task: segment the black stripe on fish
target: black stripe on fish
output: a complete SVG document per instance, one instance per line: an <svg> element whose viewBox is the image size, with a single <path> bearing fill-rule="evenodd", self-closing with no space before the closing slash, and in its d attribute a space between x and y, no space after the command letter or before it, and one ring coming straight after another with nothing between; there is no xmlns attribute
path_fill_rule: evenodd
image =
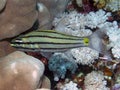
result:
<svg viewBox="0 0 120 90"><path fill-rule="evenodd" d="M11 42L11 44L84 44L79 42L77 43L64 43L52 42Z"/></svg>
<svg viewBox="0 0 120 90"><path fill-rule="evenodd" d="M65 36L72 38L78 38L78 39L82 37L74 36L70 35L59 32L57 32L53 30L40 30L42 31L38 30L34 32L41 32L47 34L51 34L52 33ZM33 33L32 31L31 35Z"/></svg>
<svg viewBox="0 0 120 90"><path fill-rule="evenodd" d="M32 36L25 36L21 38L28 38L37 37L35 38L39 37L38 38L42 37L49 38L60 39L73 40L82 40L84 38L68 38L56 37L51 36L39 35L32 35L34 36L30 35ZM20 40L19 37L18 40Z"/></svg>
<svg viewBox="0 0 120 90"><path fill-rule="evenodd" d="M15 46L15 48L17 48L21 50L25 50L29 51L27 50L32 51L37 51L50 52L54 52L59 51L57 52L65 51L69 49L75 48L73 47L61 48L32 48L28 47L30 48L24 47L17 46L19 47ZM77 48L80 46L76 47Z"/></svg>

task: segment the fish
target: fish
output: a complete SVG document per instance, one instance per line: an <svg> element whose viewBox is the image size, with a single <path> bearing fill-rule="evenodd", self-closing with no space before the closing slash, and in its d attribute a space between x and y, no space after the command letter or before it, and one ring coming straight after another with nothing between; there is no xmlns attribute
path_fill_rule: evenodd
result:
<svg viewBox="0 0 120 90"><path fill-rule="evenodd" d="M89 46L89 38L87 37L81 37L69 35L62 33L59 32L54 30L35 30L37 31L33 31L23 35L21 35L11 41L11 46L12 46L20 50L27 51L40 52L38 51L43 52L63 52L73 48L85 47Z"/></svg>

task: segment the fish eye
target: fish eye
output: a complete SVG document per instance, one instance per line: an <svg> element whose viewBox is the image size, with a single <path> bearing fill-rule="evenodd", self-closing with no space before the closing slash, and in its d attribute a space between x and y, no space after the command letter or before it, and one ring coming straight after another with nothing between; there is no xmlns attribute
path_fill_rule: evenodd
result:
<svg viewBox="0 0 120 90"><path fill-rule="evenodd" d="M89 39L88 38L84 38L84 45L89 45Z"/></svg>

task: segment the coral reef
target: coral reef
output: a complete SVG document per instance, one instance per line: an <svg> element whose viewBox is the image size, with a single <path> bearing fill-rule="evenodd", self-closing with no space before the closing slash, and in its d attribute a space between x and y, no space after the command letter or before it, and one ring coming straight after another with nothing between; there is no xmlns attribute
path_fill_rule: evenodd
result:
<svg viewBox="0 0 120 90"><path fill-rule="evenodd" d="M77 88L77 84L71 81L68 83L67 83L63 86L62 86L60 90L80 90Z"/></svg>
<svg viewBox="0 0 120 90"><path fill-rule="evenodd" d="M70 0L48 0L50 1L44 0L38 0L38 9L39 13L38 11L39 15L38 19L39 21L39 28L44 29L50 29L52 27L52 23L51 22L53 21L54 17L64 12L69 1L72 1ZM40 9L41 8L43 9Z"/></svg>
<svg viewBox="0 0 120 90"><path fill-rule="evenodd" d="M91 12L88 14L87 15L88 28L89 26L91 29L95 28L99 28L103 26L104 24L105 26L106 21L107 21L109 16L111 16L111 13L107 12L107 13L101 9L95 12Z"/></svg>
<svg viewBox="0 0 120 90"><path fill-rule="evenodd" d="M115 58L120 58L120 53L119 55L120 49L119 50L120 44L120 30L117 22L115 21L111 23L108 23L108 26L105 27L106 31L107 29L107 34L109 38L109 45L108 46L109 48L112 47L112 54L113 54Z"/></svg>
<svg viewBox="0 0 120 90"><path fill-rule="evenodd" d="M56 53L52 56L51 56L50 60L49 58L48 66L50 70L54 73L54 80L56 81L60 80L58 79L60 78L64 79L67 71L68 70L73 74L74 74L77 68L77 64L73 61L69 60L71 58L67 57L64 53Z"/></svg>
<svg viewBox="0 0 120 90"><path fill-rule="evenodd" d="M72 54L75 59L75 63L76 62L83 65L89 65L93 63L95 59L98 59L99 55L100 54L96 51L87 47L82 47L84 48L80 48L72 49L71 52Z"/></svg>
<svg viewBox="0 0 120 90"><path fill-rule="evenodd" d="M13 37L20 34L21 33L27 30L32 27L37 18L36 2L36 0L30 0L32 1L26 0L22 0L24 1L19 0L15 1L16 0L7 0L6 6L5 6L4 10L1 11L0 16L0 27L1 25L0 30L0 40L3 39Z"/></svg>
<svg viewBox="0 0 120 90"><path fill-rule="evenodd" d="M120 2L119 4L120 0L107 0L107 2L105 8L107 10L111 10L112 12L119 11L120 9Z"/></svg>
<svg viewBox="0 0 120 90"><path fill-rule="evenodd" d="M73 11L69 13L65 13L61 15L60 16L55 18L53 22L54 27L55 25L55 30L57 30L57 31L65 33L71 35L75 36L79 36L83 37L84 36L88 36L92 34L91 30L90 29L86 29L85 26L89 25L88 24L86 16L83 14L81 14L75 11Z"/></svg>
<svg viewBox="0 0 120 90"><path fill-rule="evenodd" d="M93 0L94 4L95 7L99 9L105 9L105 10L113 12L118 11L120 10L120 2L119 4L120 0Z"/></svg>
<svg viewBox="0 0 120 90"><path fill-rule="evenodd" d="M42 82L42 79L41 79L43 75L44 70L44 66L42 62L41 62L37 59L31 56L25 54L25 53L18 51L12 53L7 56L0 59L0 69L1 67L0 72L1 72L0 77L0 81L3 81L1 82L0 83L0 89L3 90L17 90L15 89L20 90L35 90L36 88L40 88L37 86L40 86ZM15 82L12 82L13 81Z"/></svg>
<svg viewBox="0 0 120 90"><path fill-rule="evenodd" d="M86 75L88 76L85 76L85 82L84 80L85 85L85 89L83 90L110 90L110 89L106 87L107 83L104 78L104 74L103 76L102 72L91 71L93 72L90 73Z"/></svg>
<svg viewBox="0 0 120 90"><path fill-rule="evenodd" d="M120 0L0 0L0 90L120 90L120 4ZM11 47L13 44L16 48ZM24 51L16 51L21 49ZM42 44L42 48L40 47Z"/></svg>
<svg viewBox="0 0 120 90"><path fill-rule="evenodd" d="M82 36L80 37L85 36L89 36L91 33L90 31L86 31L90 29L85 30L87 29L84 28L88 27L92 29L97 28L99 28L105 25L107 20L108 20L108 17L111 16L111 13L107 12L109 13L107 13L101 9L95 12L90 12L87 14L82 14L75 11L73 11L67 14L68 13L63 14L60 16L55 18L53 22L54 27L55 25L55 30L57 30L65 33L70 34L77 36ZM84 30L83 32L81 31ZM87 32L87 35L86 34Z"/></svg>

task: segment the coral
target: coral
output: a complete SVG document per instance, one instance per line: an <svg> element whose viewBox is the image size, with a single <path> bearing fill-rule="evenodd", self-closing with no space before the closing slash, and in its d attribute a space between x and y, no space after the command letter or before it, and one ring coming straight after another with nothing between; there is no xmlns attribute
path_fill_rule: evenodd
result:
<svg viewBox="0 0 120 90"><path fill-rule="evenodd" d="M68 70L73 74L74 74L77 68L77 64L74 62L69 60L69 58L63 53L55 53L49 60L48 65L49 69L53 72L54 76L54 80L57 81L60 79L58 78L65 78L66 71Z"/></svg>
<svg viewBox="0 0 120 90"><path fill-rule="evenodd" d="M120 0L93 0L94 2L94 6L98 8L99 9L103 8L101 9L105 8L104 9L112 12L119 11L120 9L120 2L119 4Z"/></svg>
<svg viewBox="0 0 120 90"><path fill-rule="evenodd" d="M120 0L107 0L108 2L106 4L105 9L110 10L113 12L120 10L120 2L119 4Z"/></svg>
<svg viewBox="0 0 120 90"><path fill-rule="evenodd" d="M34 28L47 29L51 29L52 25L51 26L51 22L55 16L63 12L64 12L65 9L67 5L70 0L48 0L50 1L44 0L16 0L18 1L12 0L1 0L0 3L0 34L0 40L7 38L10 38L18 35L32 28L33 30L32 26L36 25ZM43 9L40 9L41 8ZM36 24L37 22L37 25Z"/></svg>
<svg viewBox="0 0 120 90"><path fill-rule="evenodd" d="M95 71L90 72L92 73L87 74L87 76L85 76L84 86L85 84L85 90L110 90L110 89L106 87L107 82L105 81L103 73L98 71L99 72Z"/></svg>
<svg viewBox="0 0 120 90"><path fill-rule="evenodd" d="M120 77L119 73L120 69L119 67L120 57L120 25L119 27L120 22L119 18L120 14L119 10L120 8L120 0L0 0L0 26L1 24L0 31L0 46L0 90L9 90L7 89L16 90L44 90L47 88L62 90L81 90L81 88L84 90L110 90L108 87L112 88L114 90L120 90ZM25 53L19 51L9 54L10 53L17 50L8 45L11 40L12 45L17 43L17 46L22 44L25 51L24 45L28 47L25 52L30 55L26 55ZM17 38L14 43L11 39L21 34L26 33L30 31L37 30L34 35L22 37L24 39ZM87 45L89 47L79 47L73 49L73 45L78 46L77 39L81 45L81 40L88 42ZM38 44L42 44L45 48L42 49L48 48L51 52L41 52L42 48L38 47L37 43ZM65 35L67 34L72 35L65 39L58 36L58 35ZM52 82L52 87L48 78L43 75L45 71L46 76L47 74ZM69 47L66 50L62 52L61 46ZM35 34L39 32L39 30L42 30L42 36ZM27 52L31 49L37 48L34 52ZM37 37L38 41L33 42L35 37ZM59 32L66 33L64 34L59 34ZM31 41L26 43L26 40ZM44 35L50 33L51 35ZM44 46L43 43L47 45L48 46ZM51 31L52 32L45 31L47 30ZM74 36L80 36L75 38ZM41 40L43 42L37 42ZM70 47L69 43L72 43ZM54 49L58 47L60 49ZM44 39L48 40L49 41L45 41ZM53 76L54 78L55 81L53 81ZM52 31L51 29L56 29ZM29 39L32 37L34 39ZM42 39L38 38L42 37ZM51 38L52 41L49 40ZM56 42L63 42L59 43ZM41 56L44 55L45 57Z"/></svg>
<svg viewBox="0 0 120 90"><path fill-rule="evenodd" d="M106 0L93 0L94 2L94 6L98 8L99 9L103 8L103 6L104 8L106 4Z"/></svg>
<svg viewBox="0 0 120 90"><path fill-rule="evenodd" d="M102 52L102 51L104 47L103 42L102 44L102 39L104 35L102 34L103 32L100 33L98 32L99 33L95 32L93 34L91 30L95 29L93 28L98 28L103 30L103 27L107 25L108 24L108 20L107 22L109 16L111 16L111 13L109 12L105 12L105 11L101 9L95 12L90 12L86 14L79 13L76 11L72 11L68 13L65 13L54 19L53 24L55 26L55 30L59 31L60 32L66 33L74 36L79 36L81 37L90 36L90 42L91 48L96 50L100 52L99 53L103 53L104 51ZM89 63L93 62L94 60L90 62L88 61L93 59L90 59L88 60L87 58L87 62L85 64L89 62ZM98 58L98 54L97 52L97 56ZM82 59L81 62L83 61ZM79 51L78 49L77 51ZM94 43L95 42L97 43ZM95 58L96 60L96 57Z"/></svg>
<svg viewBox="0 0 120 90"><path fill-rule="evenodd" d="M37 0L38 2L37 7L38 5L38 9L39 13L38 11L39 15L38 18L39 24L39 28L42 29L51 29L52 25L52 23L50 22L52 22L54 17L64 12L67 6L67 4L72 0L48 0L50 1L46 0ZM40 9L41 8L43 9Z"/></svg>
<svg viewBox="0 0 120 90"><path fill-rule="evenodd" d="M100 28L102 28L107 22L109 16L111 16L111 13L107 12L107 13L101 9L95 12L90 12L87 14L82 14L75 11L69 12L70 13L65 13L61 15L60 16L55 18L53 22L53 26L55 26L55 30L59 31L60 32L66 33L74 36L78 36L82 37L91 35L92 33L93 32L89 29Z"/></svg>
<svg viewBox="0 0 120 90"><path fill-rule="evenodd" d="M43 63L39 60L31 56L25 54L25 53L19 51L15 51L17 52L14 52L10 54L9 55L2 58L0 58L0 81L3 81L1 82L0 83L0 90L34 90L40 85L41 87L43 74L45 69L45 68Z"/></svg>
<svg viewBox="0 0 120 90"><path fill-rule="evenodd" d="M109 24L104 28L106 31L107 36L108 34L109 39L109 43L108 47L111 48L112 48L112 54L113 54L115 58L120 58L120 52L119 54L120 50L120 28L118 27L118 23L115 21L111 23L107 23Z"/></svg>
<svg viewBox="0 0 120 90"><path fill-rule="evenodd" d="M84 47L80 48L72 49L71 52L73 56L74 57L76 62L83 65L88 65L94 62L94 60L98 58L99 57L99 53L98 52L94 50L89 48L90 47Z"/></svg>
<svg viewBox="0 0 120 90"><path fill-rule="evenodd" d="M43 82L42 80L42 86L41 84L38 88L45 88L49 90L50 90L51 86L51 82L48 77L44 76L45 77L42 77ZM46 89L42 89L44 90Z"/></svg>
<svg viewBox="0 0 120 90"><path fill-rule="evenodd" d="M118 44L116 45L112 48L112 54L113 54L115 58L120 58L120 43L116 43Z"/></svg>
<svg viewBox="0 0 120 90"><path fill-rule="evenodd" d="M79 36L83 37L84 36L88 36L92 34L91 30L90 29L86 29L85 26L87 26L88 22L87 23L87 19L84 14L78 13L77 11L73 11L69 13L65 13L61 15L60 16L55 18L53 22L54 27L55 25L55 30L59 31L60 32L61 32L75 36Z"/></svg>
<svg viewBox="0 0 120 90"><path fill-rule="evenodd" d="M36 20L37 18L36 2L36 0L16 0L18 1L14 0L7 0L7 2L4 9L1 11L0 16L0 40L7 38L13 37L18 35L23 32L31 28Z"/></svg>
<svg viewBox="0 0 120 90"><path fill-rule="evenodd" d="M80 90L77 88L77 84L71 81L68 83L67 83L63 86L62 86L60 90Z"/></svg>
<svg viewBox="0 0 120 90"><path fill-rule="evenodd" d="M106 20L108 20L108 17L111 16L111 13L107 12L107 13L101 9L95 12L89 12L91 13L87 14L87 17L86 15L87 19L88 25L86 25L92 29L98 27L96 28L101 28L102 27L106 24Z"/></svg>

